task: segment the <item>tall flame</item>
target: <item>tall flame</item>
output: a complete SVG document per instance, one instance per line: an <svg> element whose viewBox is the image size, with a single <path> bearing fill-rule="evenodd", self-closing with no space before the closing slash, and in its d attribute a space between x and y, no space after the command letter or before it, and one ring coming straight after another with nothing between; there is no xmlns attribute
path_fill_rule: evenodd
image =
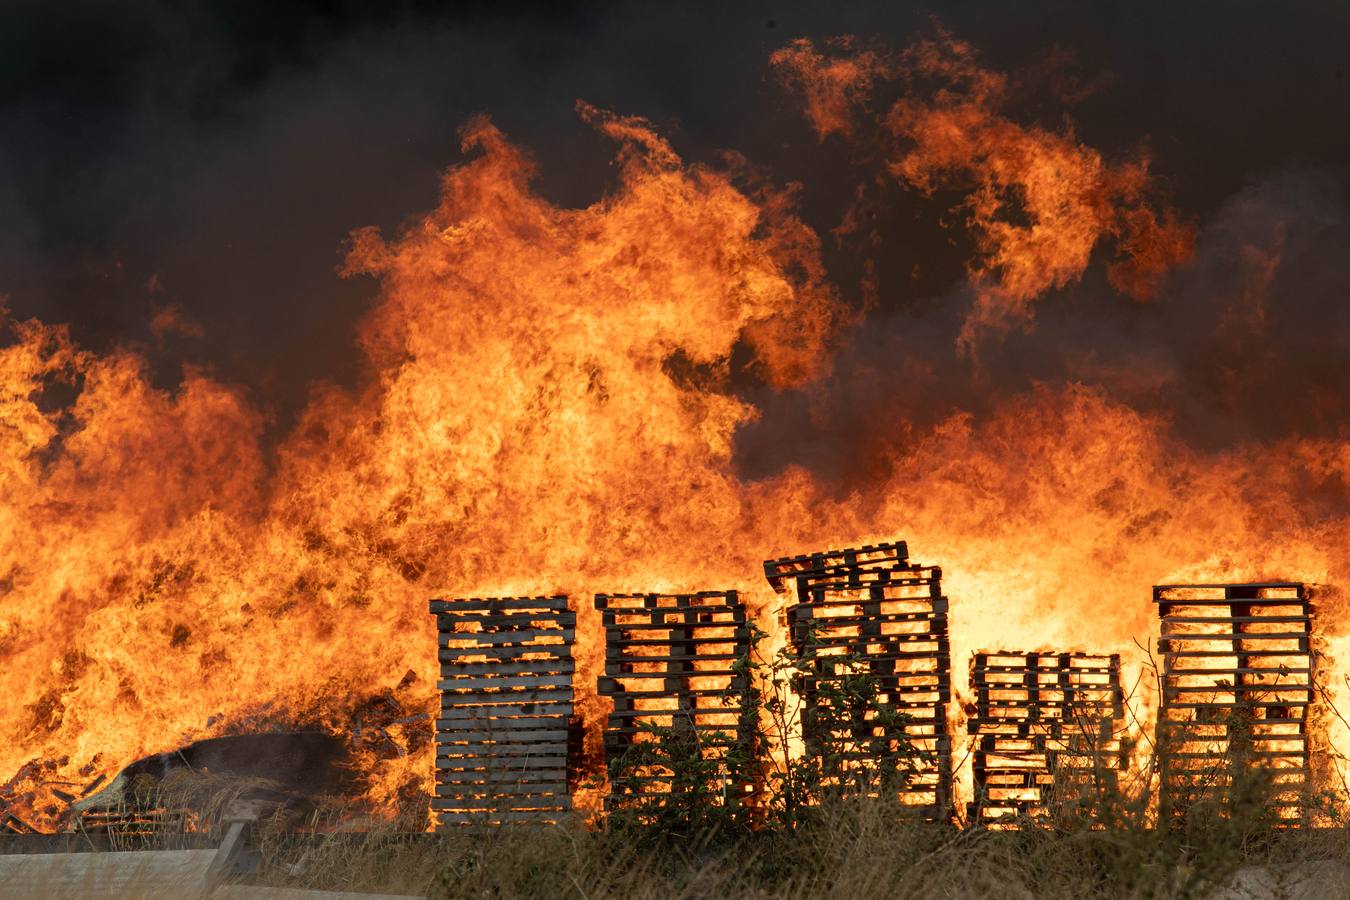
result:
<svg viewBox="0 0 1350 900"><path fill-rule="evenodd" d="M721 174L683 163L644 122L583 107L583 114L620 143L621 178L617 192L585 210L560 210L530 191L531 162L483 118L464 128L464 149L477 158L446 173L440 205L389 243L370 230L355 233L347 269L379 275L385 288L360 337L375 377L358 395L321 387L269 472L259 445L262 420L238 392L191 371L174 393L151 388L143 362L127 352L102 359L74 348L63 330L32 322L9 322L14 341L4 350L6 471L3 508L4 642L11 702L0 713L7 742L0 768L12 772L35 760L13 791L39 780L79 784L147 752L168 750L186 739L273 723L341 724L351 698L378 688L415 694L415 708L427 708L435 673L434 633L424 607L428 592L492 593L695 588L721 583L747 586L765 550L808 538L814 521L780 522L795 477L764 487L742 484L732 472L732 433L756 411L725 390L733 348L744 346L763 381L787 386L819 373L841 308L821 274L811 234L777 202L755 203ZM430 762L424 740L409 757L381 762L376 799L387 801L424 778Z"/></svg>

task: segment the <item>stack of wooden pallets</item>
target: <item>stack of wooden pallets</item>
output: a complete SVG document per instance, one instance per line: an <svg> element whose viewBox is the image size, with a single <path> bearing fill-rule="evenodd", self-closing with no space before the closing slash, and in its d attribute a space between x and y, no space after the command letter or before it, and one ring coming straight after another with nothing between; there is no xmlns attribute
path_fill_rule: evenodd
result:
<svg viewBox="0 0 1350 900"><path fill-rule="evenodd" d="M797 685L803 700L802 730L808 759L817 766L819 792L889 794L927 818L946 820L951 812L951 741L947 731L946 706L950 699L950 653L948 641L947 600L941 593L941 569L910 564L903 541L765 561L765 576L779 593L792 592L796 600L785 612L792 649L810 668Z"/></svg>
<svg viewBox="0 0 1350 900"><path fill-rule="evenodd" d="M642 819L678 803L744 804L753 790L754 727L750 678L744 664L751 646L745 608L736 591L708 591L689 594L597 594L594 603L602 615L606 639L605 674L599 678L598 691L614 703L604 731L604 745L610 783L606 809L623 810Z"/></svg>
<svg viewBox="0 0 1350 900"><path fill-rule="evenodd" d="M1309 780L1308 715L1314 692L1310 594L1302 583L1271 582L1242 584L1163 585L1152 589L1162 623L1159 650L1163 660L1163 699L1157 727L1161 777L1161 804L1164 815L1179 815L1200 798L1225 803L1235 781L1258 771L1269 778L1273 794L1268 805L1280 819L1294 825L1307 813L1304 802Z"/></svg>
<svg viewBox="0 0 1350 900"><path fill-rule="evenodd" d="M573 711L572 672L575 613L569 611L566 596L522 598L473 598L431 601L430 607L438 622L442 710L437 724L436 791L433 807L441 827L512 822L552 823L571 807L568 786L569 725Z"/></svg>
<svg viewBox="0 0 1350 900"><path fill-rule="evenodd" d="M1003 651L973 655L970 679L976 700L966 728L975 738L973 769L975 798L967 810L971 824L1010 825L1051 815L1052 806L1069 813L1077 800L1088 800L1117 785L1117 774L1127 763L1118 728L1124 714L1119 655Z"/></svg>

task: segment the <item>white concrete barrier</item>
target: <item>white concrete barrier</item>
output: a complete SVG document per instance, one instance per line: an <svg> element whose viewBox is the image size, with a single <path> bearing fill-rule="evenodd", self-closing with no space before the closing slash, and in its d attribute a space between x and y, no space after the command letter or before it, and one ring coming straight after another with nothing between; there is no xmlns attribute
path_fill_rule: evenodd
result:
<svg viewBox="0 0 1350 900"><path fill-rule="evenodd" d="M105 898L180 898L187 900L207 897L207 871L217 854L217 849L197 850L87 852L73 853L41 853L0 856L0 894L7 898L87 898L94 900Z"/></svg>

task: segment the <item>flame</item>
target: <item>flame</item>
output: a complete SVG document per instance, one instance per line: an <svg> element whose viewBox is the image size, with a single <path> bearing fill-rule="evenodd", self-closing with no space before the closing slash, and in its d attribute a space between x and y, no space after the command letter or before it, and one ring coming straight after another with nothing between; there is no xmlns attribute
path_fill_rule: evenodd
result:
<svg viewBox="0 0 1350 900"><path fill-rule="evenodd" d="M907 186L930 196L939 190L960 189L967 195L961 204L979 256L969 267L975 302L958 337L958 346L971 353L983 332L999 333L1033 321L1032 303L1050 291L1081 279L1096 246L1107 237L1116 240L1118 258L1107 270L1112 286L1140 301L1153 297L1165 272L1191 255L1193 229L1179 222L1171 210L1151 207L1147 156L1109 165L1098 151L1079 142L1071 130L1058 133L1013 121L1001 112L1010 95L1008 76L980 67L974 48L938 28L938 38L917 43L894 59L857 47L856 38L827 41L828 58L803 38L772 57L784 81L804 93L807 115L819 135L853 133L852 114L876 80L903 79L910 87L879 121L881 149L888 171Z"/></svg>
<svg viewBox="0 0 1350 900"><path fill-rule="evenodd" d="M146 361L127 349L100 356L76 346L62 327L4 316L0 368L0 644L8 703L0 711L0 772L15 773L0 795L38 828L60 822L64 802L136 758L220 733L308 724L354 735L373 810L388 815L429 791L436 640L427 597L568 594L579 614L577 687L595 748L602 636L591 593L738 589L771 628L777 599L759 575L761 559L904 536L916 561L943 566L957 673L977 647L1080 649L1134 659L1126 690L1141 679L1141 651L1157 630L1148 588L1160 582L1293 578L1325 584L1317 624L1341 651L1350 516L1306 514L1303 501L1318 486L1350 478L1350 444L1299 437L1206 455L1173 435L1167 419L1138 411L1100 388L1042 385L982 415L958 411L926 430L897 419L886 427L912 438L842 492L798 465L756 481L737 471L735 435L761 412L734 384L748 378L772 391L818 384L857 318L826 277L817 236L793 214L791 193L749 189L728 172L685 162L646 121L579 105L580 116L617 143L617 186L589 207L560 209L533 190L533 161L483 117L463 128L464 162L445 173L437 206L389 237L367 228L353 234L344 272L377 277L381 295L357 336L369 380L356 391L318 385L296 428L268 453L264 417L243 391L193 369L171 390L152 385ZM1117 241L1116 284L1140 297L1189 252L1189 229L1151 204L1146 160L1112 165L1071 135L1018 124L998 111L1007 81L976 65L968 46L943 37L890 60L876 52L842 68L799 41L773 58L811 92L807 104L819 135L850 132L844 121L876 79L903 71L950 84L897 102L884 119L894 176L925 192L959 179L974 185L966 205L979 256L970 266L977 299L961 338L1030 318L1033 301L1081 276L1101 240Z"/></svg>
<svg viewBox="0 0 1350 900"><path fill-rule="evenodd" d="M862 104L876 81L892 74L894 66L884 53L874 49L860 49L858 38L845 34L825 41L829 56L817 50L814 42L806 38L797 39L772 54L770 60L786 84L803 95L807 116L820 141L833 134L849 137L854 135L853 118L855 108Z"/></svg>
<svg viewBox="0 0 1350 900"><path fill-rule="evenodd" d="M570 593L585 612L588 592L609 589L690 590L721 581L769 595L753 578L765 549L808 537L809 523L785 527L778 519L794 480L761 488L741 483L732 471L732 433L756 411L725 390L733 348L747 347L750 368L768 384L788 386L823 372L826 341L842 313L801 226L782 203L755 203L721 174L682 162L644 122L582 107L583 115L619 143L620 185L613 195L581 211L557 209L530 191L533 163L483 118L464 128L464 149L476 158L447 172L439 206L390 242L368 229L354 234L346 271L376 274L384 289L359 338L374 375L359 394L321 387L269 472L260 444L263 420L240 392L193 371L174 392L151 387L143 360L128 352L101 358L75 348L62 328L9 321L14 340L4 349L3 621L11 702L0 715L8 741L0 769L16 771L30 761L62 760L47 779L82 785L144 754L171 749L189 739L271 723L348 727L351 700L383 687L415 710L429 709L435 672L434 629L424 609L428 593ZM407 758L369 762L379 773L371 799L386 805L426 780L430 749L410 750ZM593 687L599 636L593 612L586 613L581 684ZM75 399L50 403L62 389Z"/></svg>

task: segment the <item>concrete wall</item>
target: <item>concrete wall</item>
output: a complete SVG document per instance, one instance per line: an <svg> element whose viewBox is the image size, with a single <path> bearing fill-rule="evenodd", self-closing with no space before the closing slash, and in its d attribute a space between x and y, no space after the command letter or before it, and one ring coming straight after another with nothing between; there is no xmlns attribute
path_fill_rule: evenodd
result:
<svg viewBox="0 0 1350 900"><path fill-rule="evenodd" d="M207 872L217 854L217 850L171 850L33 854L0 856L0 895L17 898L181 898L188 900L207 897Z"/></svg>
<svg viewBox="0 0 1350 900"><path fill-rule="evenodd" d="M95 849L92 841L85 852L70 852L62 836L53 836L47 847L33 841L36 852L0 854L0 898L78 898L92 900L107 898L167 898L178 900L363 900L417 900L421 898L269 887L238 883L239 874L248 869L246 848L249 822L242 820L230 823L219 847L200 849L108 851Z"/></svg>

